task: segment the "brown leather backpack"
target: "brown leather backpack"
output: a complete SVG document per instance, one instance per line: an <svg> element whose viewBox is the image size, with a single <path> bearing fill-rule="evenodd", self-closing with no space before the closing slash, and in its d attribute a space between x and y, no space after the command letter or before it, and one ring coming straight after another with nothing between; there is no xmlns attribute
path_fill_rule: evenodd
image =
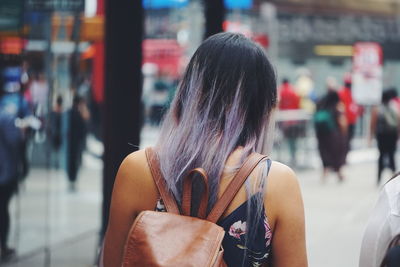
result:
<svg viewBox="0 0 400 267"><path fill-rule="evenodd" d="M197 168L191 171L184 181L181 213L172 194L168 191L160 170L157 155L152 149L148 147L146 154L153 178L168 212L144 211L138 215L132 226L125 246L122 267L140 266L187 267L191 266L206 267L222 267L226 265L223 259L223 249L221 245L225 234L224 229L216 224L246 179L259 162L267 157L256 153L251 154L245 161L243 165L232 180L221 197L206 217L206 212L208 201L208 178L206 172L201 168ZM199 174L205 186L202 194L199 208L198 217L190 217L192 180L194 173Z"/></svg>

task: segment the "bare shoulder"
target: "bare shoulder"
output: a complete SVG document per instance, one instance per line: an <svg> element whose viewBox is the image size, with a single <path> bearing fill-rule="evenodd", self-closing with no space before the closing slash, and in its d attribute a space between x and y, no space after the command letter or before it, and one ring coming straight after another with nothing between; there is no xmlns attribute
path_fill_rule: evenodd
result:
<svg viewBox="0 0 400 267"><path fill-rule="evenodd" d="M288 166L282 163L276 161L272 161L270 172L267 179L268 179L271 186L285 186L283 187L289 186L294 184L298 184L298 181L295 172Z"/></svg>
<svg viewBox="0 0 400 267"><path fill-rule="evenodd" d="M124 174L124 178L127 177L127 178L136 176L135 174L145 171L147 165L147 161L145 151L146 150L142 149L131 153L123 160L118 171L118 174ZM138 179L133 179L136 180Z"/></svg>
<svg viewBox="0 0 400 267"><path fill-rule="evenodd" d="M290 167L286 165L276 161L272 161L271 169L267 178L267 183L265 199L265 205L267 209L268 216L271 220L273 226L280 217L291 210L292 210L291 206L298 207L302 207L302 200L299 183L295 173Z"/></svg>
<svg viewBox="0 0 400 267"><path fill-rule="evenodd" d="M143 149L129 154L122 162L118 171L114 187L113 194L118 194L127 202L131 203L136 212L151 208L154 204L157 197L157 190L152 178L150 169L148 165L145 150Z"/></svg>
<svg viewBox="0 0 400 267"><path fill-rule="evenodd" d="M139 213L144 210L154 209L157 196L157 191L152 179L150 170L147 163L146 155L144 150L139 150L127 156L121 164L117 174L113 189L108 227L105 237L104 254L104 258L105 266L120 266L121 262L124 245L130 229L134 220Z"/></svg>

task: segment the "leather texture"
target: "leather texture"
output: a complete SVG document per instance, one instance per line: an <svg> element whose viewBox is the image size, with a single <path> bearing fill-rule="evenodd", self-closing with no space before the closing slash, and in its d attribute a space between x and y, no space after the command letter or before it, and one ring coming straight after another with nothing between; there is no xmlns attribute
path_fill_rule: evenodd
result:
<svg viewBox="0 0 400 267"><path fill-rule="evenodd" d="M181 213L174 197L167 188L166 183L161 173L157 154L151 147L146 150L146 155L152 175L161 197L168 212L143 211L138 216L132 226L125 245L122 267L144 266L155 267L173 267L177 266L188 267L226 267L223 257L223 249L221 245L225 234L224 229L216 224L248 176L254 169L266 156L254 153L249 156L232 180L221 197L205 220L209 194L207 173L201 168L196 168L189 172L183 183L182 209ZM196 173L202 180L204 187L200 204L198 217L190 217L193 179Z"/></svg>
<svg viewBox="0 0 400 267"><path fill-rule="evenodd" d="M150 211L144 211L139 214L132 227L125 248L125 253L123 261L123 267L143 266L156 267L154 266L173 267L179 266L196 267L227 266L222 264L221 245L225 233L222 227L202 219L169 213Z"/></svg>

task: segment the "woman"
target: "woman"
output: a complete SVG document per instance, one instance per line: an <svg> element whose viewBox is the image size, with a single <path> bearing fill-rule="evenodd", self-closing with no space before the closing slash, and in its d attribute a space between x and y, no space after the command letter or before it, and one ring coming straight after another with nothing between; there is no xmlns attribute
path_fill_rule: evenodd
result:
<svg viewBox="0 0 400 267"><path fill-rule="evenodd" d="M160 138L155 148L159 157L162 173L169 188L181 204L182 180L191 169L201 167L205 169L209 177L210 200L208 211L223 192L236 171L248 155L263 145L264 132L276 103L277 92L274 71L261 48L240 34L222 33L208 38L197 50L190 61L171 107L163 123ZM282 164L268 160L259 165L253 172L227 209L219 223L226 231L223 245L225 250L224 259L228 266L260 266L269 262L274 266L307 266L305 242L304 215L301 193L295 175L291 169ZM128 156L122 163L116 178L111 205L109 222L104 245L104 266L120 266L125 241L131 226L137 214L144 210L153 210L162 207L158 192L151 176L144 149ZM251 220L258 223L256 227L246 229ZM242 244L243 240L250 238L246 248Z"/></svg>
<svg viewBox="0 0 400 267"><path fill-rule="evenodd" d="M345 162L347 147L346 143L347 137L347 123L344 114L342 104L336 91L328 90L328 92L317 104L317 110L314 116L314 121L316 130L316 134L318 142L318 147L323 166L323 170L322 179L325 179L329 169L331 169L337 173L339 181L343 181L343 177L341 169Z"/></svg>

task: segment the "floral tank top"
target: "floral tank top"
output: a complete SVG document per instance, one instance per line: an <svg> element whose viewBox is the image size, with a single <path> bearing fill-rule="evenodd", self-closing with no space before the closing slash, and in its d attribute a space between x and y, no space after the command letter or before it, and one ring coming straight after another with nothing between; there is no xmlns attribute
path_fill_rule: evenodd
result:
<svg viewBox="0 0 400 267"><path fill-rule="evenodd" d="M224 228L225 232L225 236L222 243L224 250L224 259L226 264L230 267L237 267L248 266L255 267L262 266L268 262L271 251L272 231L270 226L263 205L261 211L257 211L257 200L261 197L259 192L250 197L247 201L242 204L227 216L219 220L217 224ZM155 211L166 212L165 206L160 198L159 198ZM271 160L267 159L268 171L271 164ZM252 220L252 218L256 218L259 217L257 221ZM257 216L258 212L262 216Z"/></svg>

